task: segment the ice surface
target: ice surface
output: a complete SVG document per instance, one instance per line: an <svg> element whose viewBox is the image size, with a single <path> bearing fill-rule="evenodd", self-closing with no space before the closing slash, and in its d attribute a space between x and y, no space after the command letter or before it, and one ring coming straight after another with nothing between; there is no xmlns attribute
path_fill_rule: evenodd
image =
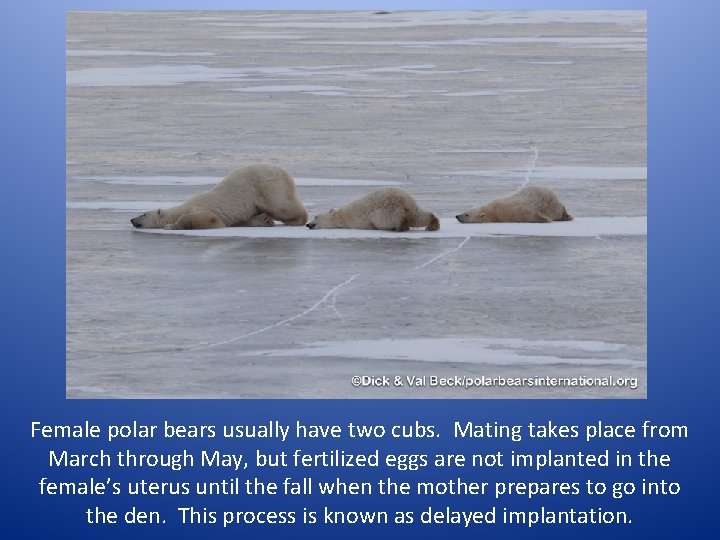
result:
<svg viewBox="0 0 720 540"><path fill-rule="evenodd" d="M381 16L376 15L371 12L346 12L341 15L334 13L313 13L312 16L300 14L287 21L279 21L270 17L257 17L243 21L231 21L219 19L203 19L209 25L225 27L255 27L321 29L331 30L336 29L349 31L356 30L398 29L418 27L449 26L459 27L468 26L509 25L534 25L568 23L609 23L631 25L644 23L644 13L639 11L578 11L553 11L401 11L388 13Z"/></svg>
<svg viewBox="0 0 720 540"><path fill-rule="evenodd" d="M401 65L378 68L365 68L353 65L289 66L270 67L258 66L235 69L219 68L196 64L179 64L161 65L153 64L141 66L89 68L73 70L67 73L67 85L75 86L167 86L197 82L241 81L245 82L296 81L300 79L312 81L318 78L328 77L333 79L366 80L387 80L388 75L399 74L415 74L431 76L487 72L486 68L475 67L457 70L443 70L434 65L405 66ZM342 95L352 92L384 92L384 89L362 88L349 88L332 85L295 84L277 85L262 84L229 89L237 92L334 91ZM213 53L182 53L78 50L68 52L69 57L93 57L202 56L207 56ZM522 91L522 89L513 90L505 88L506 93Z"/></svg>
<svg viewBox="0 0 720 540"><path fill-rule="evenodd" d="M152 65L122 68L99 67L67 71L66 82L68 86L158 86L173 85L193 82L231 80L237 80L238 76L237 72L231 69L210 67L202 65Z"/></svg>
<svg viewBox="0 0 720 540"><path fill-rule="evenodd" d="M413 229L406 232L342 229L309 229L305 227L278 226L274 227L234 227L217 229L191 230L137 229L134 232L199 237L226 238L292 238L321 239L422 238L455 238L501 236L566 237L629 236L643 236L647 234L647 217L594 217L576 218L570 222L534 223L513 223L461 224L454 218L440 218L441 227L439 231L427 231L420 229ZM163 206L151 205L144 208L157 208Z"/></svg>
<svg viewBox="0 0 720 540"><path fill-rule="evenodd" d="M222 178L221 177L193 176L170 176L166 175L148 176L124 176L102 175L94 175L90 176L81 176L71 177L67 180L71 182L84 181L92 181L110 184L129 185L160 186L185 185L195 186L214 185L218 183Z"/></svg>
<svg viewBox="0 0 720 540"><path fill-rule="evenodd" d="M307 36L305 34L289 33L279 33L257 32L232 35L221 36L227 39L250 40L284 40L301 39Z"/></svg>
<svg viewBox="0 0 720 540"><path fill-rule="evenodd" d="M646 214L646 28L643 11L465 12L247 12L69 12L67 62L67 395L72 398L508 398L641 398L646 396ZM201 231L136 231L128 220L139 212L173 205L209 188L234 169L254 162L276 163L295 175L299 195L311 214L338 207L380 185L400 185L443 220L441 230L400 233L287 227ZM353 376L635 377L639 388L354 388ZM510 193L527 184L551 186L576 220L547 224L459 225L452 215Z"/></svg>
<svg viewBox="0 0 720 540"><path fill-rule="evenodd" d="M538 180L548 179L552 180L559 179L613 180L645 180L647 176L647 167L602 167L580 166L555 166L553 167L538 167L533 170L533 179ZM438 172L438 174L476 176L487 176L501 178L520 178L525 176L526 170L455 170Z"/></svg>
<svg viewBox="0 0 720 540"><path fill-rule="evenodd" d="M150 209L167 208L181 204L185 201L176 201L75 201L66 203L67 209L90 210L108 210L120 212L144 212Z"/></svg>
<svg viewBox="0 0 720 540"><path fill-rule="evenodd" d="M306 92L311 93L324 92L322 93L332 92L336 95L340 95L347 92L349 89L337 86L307 85L263 85L261 86L257 86L237 88L233 89L234 91L241 92Z"/></svg>
<svg viewBox="0 0 720 540"><path fill-rule="evenodd" d="M309 44L330 46L335 45L349 45L361 47L396 47L419 48L435 48L455 46L484 46L500 44L505 45L521 45L530 44L584 48L620 49L627 51L646 51L647 43L646 38L628 37L506 37L502 38L494 37L485 37L451 40L390 40L344 41L340 40L316 41L308 41Z"/></svg>
<svg viewBox="0 0 720 540"><path fill-rule="evenodd" d="M206 52L171 52L149 51L124 50L94 49L66 49L66 56L71 57L91 57L132 56L177 57L187 56L196 57L203 57L214 56L214 53Z"/></svg>
<svg viewBox="0 0 720 540"><path fill-rule="evenodd" d="M586 352L601 352L622 350L621 345L598 342L583 342L507 340L441 338L437 339L421 339L397 339L337 341L310 343L298 348L255 351L244 353L245 356L294 357L325 357L362 358L378 360L406 360L426 362L440 362L506 365L573 365L577 366L604 365L626 366L640 368L644 367L644 362L638 360L622 359L604 359L588 358ZM538 352L559 351L572 356L539 355Z"/></svg>
<svg viewBox="0 0 720 540"><path fill-rule="evenodd" d="M94 175L92 176L78 176L69 178L70 181L94 181L103 183L123 185L164 186L213 186L221 181L223 177L173 176L162 175L158 176L118 176ZM403 185L403 182L388 180L357 179L323 178L295 177L294 181L297 186L323 186L327 187L338 186L384 186Z"/></svg>
<svg viewBox="0 0 720 540"><path fill-rule="evenodd" d="M398 186L406 184L406 182L387 180L355 179L323 178L314 178L300 177L294 179L297 186L305 186L331 187L350 186Z"/></svg>

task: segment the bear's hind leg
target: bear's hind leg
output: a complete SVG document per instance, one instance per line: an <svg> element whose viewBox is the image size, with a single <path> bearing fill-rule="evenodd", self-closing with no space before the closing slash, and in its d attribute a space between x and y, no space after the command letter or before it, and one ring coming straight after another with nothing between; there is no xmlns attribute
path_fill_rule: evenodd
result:
<svg viewBox="0 0 720 540"><path fill-rule="evenodd" d="M564 206L563 208L562 215L559 221L571 221L573 220L573 216L569 214L565 208Z"/></svg>
<svg viewBox="0 0 720 540"><path fill-rule="evenodd" d="M438 218L434 214L430 213L430 221L426 228L424 229L427 231L435 231L439 230L440 226L440 223Z"/></svg>
<svg viewBox="0 0 720 540"><path fill-rule="evenodd" d="M522 206L524 207L515 208L509 216L504 216L510 219L501 219L500 222L514 222L537 223L548 223L552 221L543 214L527 206Z"/></svg>
<svg viewBox="0 0 720 540"><path fill-rule="evenodd" d="M284 207L270 211L266 211L266 213L275 219L282 222L286 225L293 226L301 226L306 224L308 220L308 213L302 205L296 205L289 207Z"/></svg>
<svg viewBox="0 0 720 540"><path fill-rule="evenodd" d="M173 224L165 226L166 229L181 230L204 229L220 228L225 227L224 223L215 213L208 211L199 212L181 215Z"/></svg>
<svg viewBox="0 0 720 540"><path fill-rule="evenodd" d="M394 231L399 232L404 232L408 231L410 227L409 226L408 218L405 216L403 217L402 217L399 223L394 230Z"/></svg>
<svg viewBox="0 0 720 540"><path fill-rule="evenodd" d="M255 216L248 221L239 223L238 226L257 227L271 227L275 225L274 220L266 214L262 213Z"/></svg>
<svg viewBox="0 0 720 540"><path fill-rule="evenodd" d="M532 216L531 221L531 222L542 223L548 223L552 222L552 220L543 214L538 212Z"/></svg>

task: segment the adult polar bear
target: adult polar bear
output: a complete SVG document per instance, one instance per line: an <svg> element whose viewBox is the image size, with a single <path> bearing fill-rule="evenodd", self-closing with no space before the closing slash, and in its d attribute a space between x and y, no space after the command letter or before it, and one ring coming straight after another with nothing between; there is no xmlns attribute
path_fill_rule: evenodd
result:
<svg viewBox="0 0 720 540"><path fill-rule="evenodd" d="M352 229L381 230L403 232L413 227L424 227L429 231L437 231L440 226L439 220L434 214L419 207L411 195L402 189L391 187L377 189L356 200L338 209L333 209L326 213L317 216L306 226L311 229L343 228Z"/></svg>
<svg viewBox="0 0 720 540"><path fill-rule="evenodd" d="M539 186L528 186L507 197L491 202L485 206L474 208L456 216L457 220L461 223L492 223L515 222L548 223L552 221L570 221L574 218L568 213L565 207L558 199L555 193L548 188Z"/></svg>
<svg viewBox="0 0 720 540"><path fill-rule="evenodd" d="M280 167L264 164L255 164L234 171L209 191L195 196L183 204L164 210L160 209L147 212L130 220L135 228L196 229L204 229L239 226L272 226L275 219L288 225L301 226L307 222L308 215L302 203L297 197L295 184L291 175Z"/></svg>

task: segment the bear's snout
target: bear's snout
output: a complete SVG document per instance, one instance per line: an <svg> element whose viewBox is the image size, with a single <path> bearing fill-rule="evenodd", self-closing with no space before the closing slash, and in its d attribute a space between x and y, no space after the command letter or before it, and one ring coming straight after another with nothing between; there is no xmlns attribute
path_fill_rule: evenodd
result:
<svg viewBox="0 0 720 540"><path fill-rule="evenodd" d="M307 223L306 226L307 228L312 229L316 226L315 225L314 223Z"/></svg>
<svg viewBox="0 0 720 540"><path fill-rule="evenodd" d="M135 220L137 220L137 218L133 218L130 220L132 225L137 228L141 227L141 224Z"/></svg>

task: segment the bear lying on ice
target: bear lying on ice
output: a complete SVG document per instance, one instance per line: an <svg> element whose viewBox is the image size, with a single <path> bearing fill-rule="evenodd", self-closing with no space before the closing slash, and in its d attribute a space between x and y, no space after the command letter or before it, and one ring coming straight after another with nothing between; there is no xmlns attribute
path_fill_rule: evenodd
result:
<svg viewBox="0 0 720 540"><path fill-rule="evenodd" d="M326 213L317 216L306 226L311 229L341 228L360 229L372 229L403 232L412 227L423 227L429 231L437 231L440 226L438 218L432 213L419 208L414 199L404 190L392 187L377 189L358 199L338 209L333 209Z"/></svg>
<svg viewBox="0 0 720 540"><path fill-rule="evenodd" d="M456 216L457 220L461 223L487 223L510 222L523 222L546 223L553 221L569 221L573 219L562 205L553 191L545 187L530 186L522 189L510 196L491 202L487 205L472 209Z"/></svg>
<svg viewBox="0 0 720 540"><path fill-rule="evenodd" d="M275 220L291 225L301 226L307 222L308 215L302 203L297 197L295 185L292 176L286 171L274 165L256 164L239 169L229 175L209 191L195 196L182 205L163 210L152 210L130 220L135 228L194 229L204 229L239 226L272 226Z"/></svg>

